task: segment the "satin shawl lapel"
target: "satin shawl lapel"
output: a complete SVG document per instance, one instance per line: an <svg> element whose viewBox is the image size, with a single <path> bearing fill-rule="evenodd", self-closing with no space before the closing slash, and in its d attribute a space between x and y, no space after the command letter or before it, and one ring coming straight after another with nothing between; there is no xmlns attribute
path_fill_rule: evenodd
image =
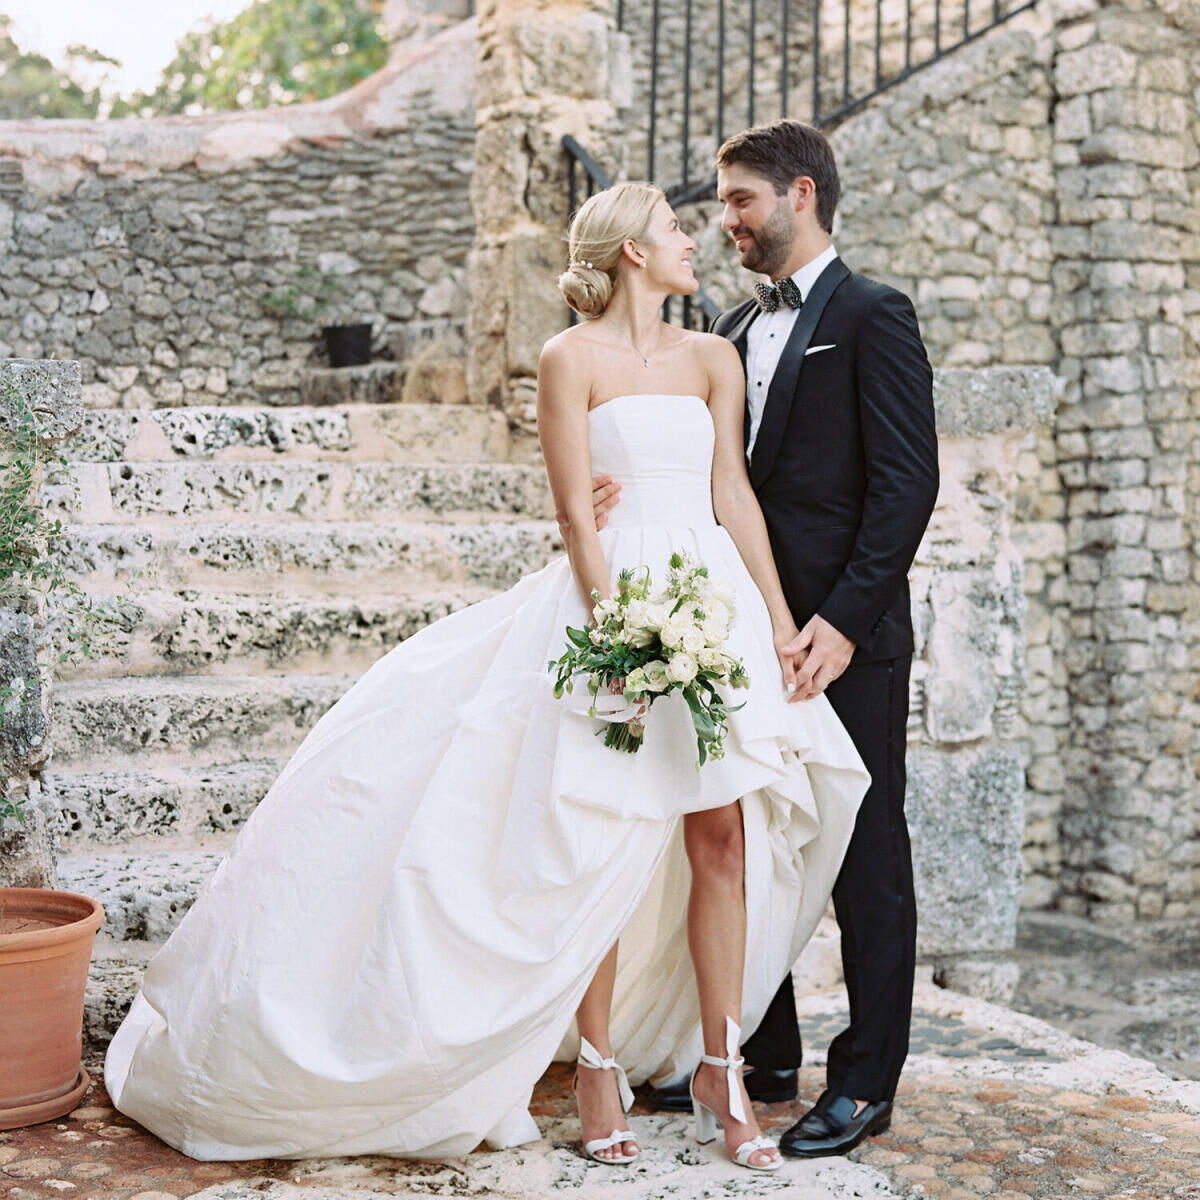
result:
<svg viewBox="0 0 1200 1200"><path fill-rule="evenodd" d="M840 259L834 259L821 274L806 299L785 346L769 389L750 465L750 480L755 487L760 486L773 468L785 430L796 391L804 356L823 311L834 291L851 273Z"/></svg>
<svg viewBox="0 0 1200 1200"><path fill-rule="evenodd" d="M746 369L748 348L747 336L750 325L761 310L756 301L745 302L745 311L732 310L737 315L732 315L729 330L721 335L734 344L740 355L744 373ZM745 449L749 442L750 418L748 404L744 404L743 436Z"/></svg>

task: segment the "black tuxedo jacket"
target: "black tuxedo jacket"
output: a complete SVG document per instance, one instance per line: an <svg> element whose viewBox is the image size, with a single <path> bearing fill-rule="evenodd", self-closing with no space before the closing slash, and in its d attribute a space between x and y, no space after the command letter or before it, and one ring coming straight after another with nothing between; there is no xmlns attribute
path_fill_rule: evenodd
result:
<svg viewBox="0 0 1200 1200"><path fill-rule="evenodd" d="M751 480L764 513L785 596L800 627L816 612L857 644L854 662L877 661L912 653L913 638L907 574L935 504L938 487L938 464L930 368L911 301L901 292L851 272L837 258L821 273L796 321L770 387L750 463ZM748 328L759 310L753 299L721 315L712 329L737 345L745 367Z"/></svg>

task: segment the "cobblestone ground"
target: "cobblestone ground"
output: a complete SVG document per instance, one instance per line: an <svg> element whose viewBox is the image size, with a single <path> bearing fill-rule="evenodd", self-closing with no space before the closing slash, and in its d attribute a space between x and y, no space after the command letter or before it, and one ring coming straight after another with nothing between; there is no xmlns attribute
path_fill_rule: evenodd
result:
<svg viewBox="0 0 1200 1200"><path fill-rule="evenodd" d="M1096 1043L1150 1059L1168 1074L1200 1081L1200 923L1193 921L1143 922L1133 926L1099 926L1084 919L1051 913L1029 913L1021 920L1016 957L1022 972L1014 1007Z"/></svg>
<svg viewBox="0 0 1200 1200"><path fill-rule="evenodd" d="M732 1167L715 1146L699 1147L688 1137L687 1122L636 1106L631 1123L645 1145L641 1162L625 1170L592 1165L580 1155L567 1067L553 1066L538 1086L533 1107L545 1136L534 1146L498 1153L481 1153L445 1165L380 1159L198 1164L179 1155L112 1109L101 1085L96 1084L82 1107L58 1122L0 1135L0 1195L9 1200L159 1200L200 1195L216 1200L325 1200L382 1195L537 1197L564 1195L685 1200L738 1196L771 1196L797 1200L936 1196L943 1200L1079 1200L1090 1197L1122 1197L1131 1200L1200 1200L1200 1083L1169 1078L1148 1062L1074 1039L1037 1019L919 984L910 1060L891 1129L844 1160L789 1161L777 1175L761 1175ZM764 1124L778 1132L795 1120L822 1087L819 1052L844 1019L841 993L831 992L801 1002L811 1061L802 1073L802 1101L760 1109Z"/></svg>

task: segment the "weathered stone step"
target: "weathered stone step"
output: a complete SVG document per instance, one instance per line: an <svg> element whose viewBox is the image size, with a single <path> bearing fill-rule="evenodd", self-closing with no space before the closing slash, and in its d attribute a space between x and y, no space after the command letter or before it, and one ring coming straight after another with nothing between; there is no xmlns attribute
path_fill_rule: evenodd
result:
<svg viewBox="0 0 1200 1200"><path fill-rule="evenodd" d="M202 460L227 461L268 461L286 455L289 461L320 460L407 462L534 462L537 458L536 440L526 435L510 435L504 415L483 406L402 405L380 407L363 404L334 408L312 407L271 408L244 406L127 410L102 408L86 410L80 433L62 444L67 458L86 462Z"/></svg>
<svg viewBox="0 0 1200 1200"><path fill-rule="evenodd" d="M139 940L157 942L165 940L180 922L223 858L223 850L201 851L165 851L137 854L63 855L58 864L59 887L97 899L105 908L104 934L115 942Z"/></svg>
<svg viewBox="0 0 1200 1200"><path fill-rule="evenodd" d="M45 794L58 806L59 847L66 854L85 854L98 847L150 845L182 847L236 830L242 825L274 781L285 762L281 757L230 763L150 770L52 771L42 778Z"/></svg>
<svg viewBox="0 0 1200 1200"><path fill-rule="evenodd" d="M310 594L344 595L367 587L376 594L390 588L409 591L440 584L468 584L499 588L510 586L522 575L540 568L563 548L556 524L545 520L452 524L385 522L280 522L174 525L158 529L118 524L72 525L65 539L66 565L92 593L127 592L131 586L241 592L272 596Z"/></svg>
<svg viewBox="0 0 1200 1200"><path fill-rule="evenodd" d="M114 940L108 936L103 926L95 940L85 993L83 1039L84 1057L103 1054L115 1034L141 984L146 966L161 944L156 941L130 940Z"/></svg>
<svg viewBox="0 0 1200 1200"><path fill-rule="evenodd" d="M544 471L539 465L499 463L459 464L336 463L322 462L216 463L214 462L75 464L70 482L47 485L43 490L51 511L67 520L85 522L143 522L170 519L243 521L268 517L278 520L353 520L452 519L457 515L476 514L503 517L549 518L554 515Z"/></svg>
<svg viewBox="0 0 1200 1200"><path fill-rule="evenodd" d="M147 676L108 680L63 681L56 688L53 701L55 729L54 770L109 771L118 763L126 769L148 770L217 761L236 762L289 755L327 709L349 688L355 678L342 675L290 675L286 676L188 677Z"/></svg>
<svg viewBox="0 0 1200 1200"><path fill-rule="evenodd" d="M247 674L259 671L361 672L399 643L432 622L491 594L494 589L466 586L439 586L432 591L373 595L358 586L353 596L286 596L146 590L123 596L95 596L111 619L103 622L87 657L60 668L60 678L95 678L132 675Z"/></svg>

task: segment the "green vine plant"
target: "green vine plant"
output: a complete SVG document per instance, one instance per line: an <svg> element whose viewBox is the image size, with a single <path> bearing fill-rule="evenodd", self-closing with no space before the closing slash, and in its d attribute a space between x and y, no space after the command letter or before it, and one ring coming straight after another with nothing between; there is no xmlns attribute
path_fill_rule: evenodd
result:
<svg viewBox="0 0 1200 1200"><path fill-rule="evenodd" d="M42 477L69 478L70 466L61 451L48 439L32 407L10 381L4 387L9 420L0 420L0 608L24 613L35 612L44 600L53 632L53 665L58 668L89 656L114 619L107 607L95 601L67 574L62 520L50 517L38 501L37 484ZM39 701L42 687L35 671L0 681L0 819L24 816L24 795L12 795L7 783L19 770L19 739L15 735L28 705Z"/></svg>
<svg viewBox="0 0 1200 1200"><path fill-rule="evenodd" d="M314 267L306 266L298 268L294 281L281 291L265 295L261 301L265 306L285 313L293 319L314 320L335 308L341 285L337 278L326 274Z"/></svg>

